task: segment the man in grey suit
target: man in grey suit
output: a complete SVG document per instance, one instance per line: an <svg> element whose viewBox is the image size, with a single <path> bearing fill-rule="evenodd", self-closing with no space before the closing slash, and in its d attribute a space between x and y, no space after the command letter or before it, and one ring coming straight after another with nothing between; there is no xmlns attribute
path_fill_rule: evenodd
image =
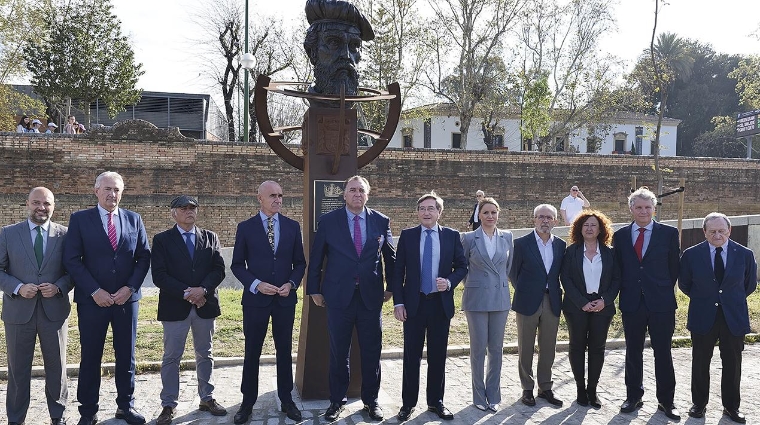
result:
<svg viewBox="0 0 760 425"><path fill-rule="evenodd" d="M74 287L62 264L62 246L68 228L50 221L54 210L54 197L51 191L43 187L36 187L30 192L27 202L28 220L5 227L0 232L0 288L3 292L2 317L5 328L8 363L8 388L6 398L6 409L9 425L24 424L30 401L30 381L36 338L39 336L45 372L45 392L52 425L66 424L64 413L67 400L66 359L67 321L70 310L68 292Z"/></svg>
<svg viewBox="0 0 760 425"><path fill-rule="evenodd" d="M541 204L534 209L535 230L525 236L515 239L513 264L510 273L510 280L515 289L512 307L516 314L518 341L519 374L523 391L522 402L530 407L536 404L533 392L536 379L539 387L538 397L544 399L554 406L562 406L562 401L555 397L552 390L553 383L551 369L553 365L561 305L561 293L559 277L563 257L566 245L563 240L552 235L551 231L557 222L557 209L551 205ZM536 377L534 381L532 363L537 333L539 351Z"/></svg>

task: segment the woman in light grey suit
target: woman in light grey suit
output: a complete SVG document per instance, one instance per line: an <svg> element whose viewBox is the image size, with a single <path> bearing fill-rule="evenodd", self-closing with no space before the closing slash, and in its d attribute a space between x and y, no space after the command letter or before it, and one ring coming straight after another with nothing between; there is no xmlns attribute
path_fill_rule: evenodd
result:
<svg viewBox="0 0 760 425"><path fill-rule="evenodd" d="M490 196L479 202L479 219L482 225L477 230L463 234L462 239L465 256L469 263L469 270L464 285L462 307L467 319L470 338L470 358L472 378L473 403L477 409L497 411L501 401L500 382L505 326L509 310L511 306L508 277L512 261L513 240L511 232L500 230L496 227L500 209L498 203ZM484 380L484 365L486 354L488 358L487 368Z"/></svg>

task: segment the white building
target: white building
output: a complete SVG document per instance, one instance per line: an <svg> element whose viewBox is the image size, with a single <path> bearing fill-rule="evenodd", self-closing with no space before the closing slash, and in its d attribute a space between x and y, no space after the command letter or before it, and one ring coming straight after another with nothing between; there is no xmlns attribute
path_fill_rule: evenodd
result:
<svg viewBox="0 0 760 425"><path fill-rule="evenodd" d="M561 137L557 137L555 141L556 150L582 153L623 154L651 155L658 116L633 113L619 113L606 123L600 123L594 126L594 134L590 138L588 126ZM435 104L412 109L404 112L398 127L388 146L397 148L406 147L440 149L461 149L461 134L459 116L450 104ZM503 149L511 151L529 151L536 150L536 146L528 138L522 139L520 117L518 115L502 119L497 127L495 138L495 149ZM676 146L677 126L682 121L664 117L662 124L660 156L676 156ZM473 118L467 137L467 150L487 150L481 126L481 119Z"/></svg>

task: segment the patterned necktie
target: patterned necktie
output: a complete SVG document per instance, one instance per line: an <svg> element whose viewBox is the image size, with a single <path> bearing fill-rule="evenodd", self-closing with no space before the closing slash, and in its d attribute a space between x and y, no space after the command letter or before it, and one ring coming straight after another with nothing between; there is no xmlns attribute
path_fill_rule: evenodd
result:
<svg viewBox="0 0 760 425"><path fill-rule="evenodd" d="M640 262L643 258L643 254L644 234L646 230L647 229L639 227L641 228L638 229L639 233L639 234L634 244L634 249L636 253L639 260Z"/></svg>
<svg viewBox="0 0 760 425"><path fill-rule="evenodd" d="M112 219L113 212L109 212L108 214L107 229L108 237L112 247L115 252L118 246L117 242L116 229Z"/></svg>
<svg viewBox="0 0 760 425"><path fill-rule="evenodd" d="M267 235L270 246L273 252L275 251L275 241L274 224L274 220L273 216L267 218Z"/></svg>
<svg viewBox="0 0 760 425"><path fill-rule="evenodd" d="M421 289L425 294L429 294L434 291L434 283L432 271L433 264L432 263L432 229L425 229L426 235L424 242L422 261L421 282Z"/></svg>
<svg viewBox="0 0 760 425"><path fill-rule="evenodd" d="M186 232L183 234L185 237L185 241L191 260L192 260L194 256L195 246L193 242L192 237L193 234L190 232Z"/></svg>
<svg viewBox="0 0 760 425"><path fill-rule="evenodd" d="M356 252L359 257L361 255L362 247L362 236L360 222L359 223L360 217L355 215L353 219L354 223L354 232L353 239Z"/></svg>
<svg viewBox="0 0 760 425"><path fill-rule="evenodd" d="M722 284L723 279L725 270L725 268L721 253L722 253L723 249L722 247L716 247L715 251L714 266L714 273L717 281L719 285Z"/></svg>
<svg viewBox="0 0 760 425"><path fill-rule="evenodd" d="M40 268L43 260L43 237L41 231L41 227L36 225L35 229L37 233L34 244L34 250L37 263Z"/></svg>

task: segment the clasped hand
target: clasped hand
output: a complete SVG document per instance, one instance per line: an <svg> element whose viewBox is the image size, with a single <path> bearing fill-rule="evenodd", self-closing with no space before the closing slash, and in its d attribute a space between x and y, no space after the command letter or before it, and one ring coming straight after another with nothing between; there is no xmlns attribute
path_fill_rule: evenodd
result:
<svg viewBox="0 0 760 425"><path fill-rule="evenodd" d="M123 305L132 295L132 291L126 286L124 286L111 295L106 291L100 288L91 296L99 307L108 307L114 305Z"/></svg>

